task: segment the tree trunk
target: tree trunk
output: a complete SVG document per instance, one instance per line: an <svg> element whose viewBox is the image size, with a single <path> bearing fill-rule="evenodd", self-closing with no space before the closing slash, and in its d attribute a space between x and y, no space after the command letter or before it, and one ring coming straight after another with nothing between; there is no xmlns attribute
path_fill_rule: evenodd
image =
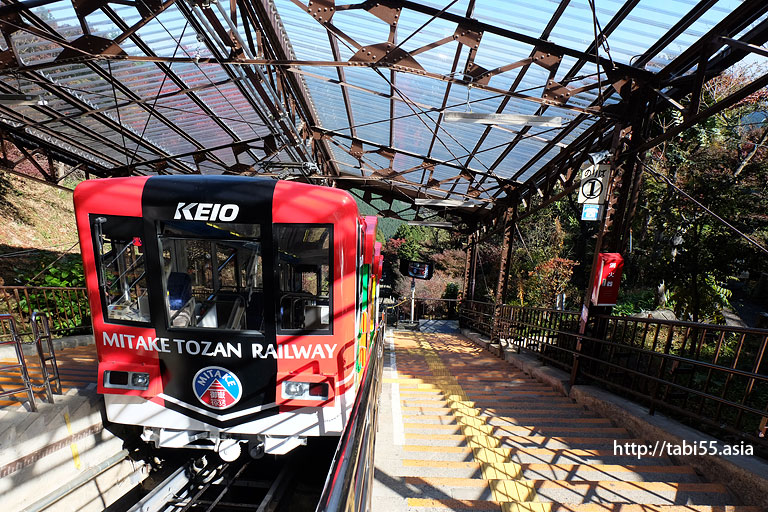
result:
<svg viewBox="0 0 768 512"><path fill-rule="evenodd" d="M758 142L754 144L752 149L747 155L734 172L733 178L737 178L742 173L745 168L750 162L757 152L759 148L763 144L768 140L768 128L766 128Z"/></svg>

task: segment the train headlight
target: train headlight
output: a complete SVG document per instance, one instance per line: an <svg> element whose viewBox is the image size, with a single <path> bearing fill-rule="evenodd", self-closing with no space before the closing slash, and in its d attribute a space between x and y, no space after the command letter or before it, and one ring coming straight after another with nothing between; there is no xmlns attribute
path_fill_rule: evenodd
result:
<svg viewBox="0 0 768 512"><path fill-rule="evenodd" d="M149 373L131 373L131 382L132 386L138 389L148 389L149 383Z"/></svg>
<svg viewBox="0 0 768 512"><path fill-rule="evenodd" d="M303 398L309 395L309 383L299 382L285 382L284 385L284 395L288 398Z"/></svg>
<svg viewBox="0 0 768 512"><path fill-rule="evenodd" d="M145 390L149 389L150 374L145 372L138 372L107 370L104 373L104 379L103 383L105 388L122 389Z"/></svg>
<svg viewBox="0 0 768 512"><path fill-rule="evenodd" d="M314 400L323 401L329 399L329 387L327 383L285 381L283 384L283 398L294 400Z"/></svg>

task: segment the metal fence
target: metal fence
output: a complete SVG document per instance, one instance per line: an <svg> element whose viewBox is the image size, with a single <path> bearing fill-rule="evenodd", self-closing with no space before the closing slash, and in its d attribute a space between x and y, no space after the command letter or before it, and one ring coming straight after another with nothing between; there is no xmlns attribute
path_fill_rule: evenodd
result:
<svg viewBox="0 0 768 512"><path fill-rule="evenodd" d="M465 327L490 337L492 336L494 327L495 311L496 306L492 303L476 301L463 301L460 306L459 311L459 318L461 325Z"/></svg>
<svg viewBox="0 0 768 512"><path fill-rule="evenodd" d="M8 314L13 316L20 328L24 325L27 330L23 330L18 334L31 335L29 327L32 312L37 311L46 314L50 322L51 332L58 335L66 335L87 332L91 329L90 311L85 288L29 287L17 286L0 286L0 314ZM4 328L1 334L7 334Z"/></svg>
<svg viewBox="0 0 768 512"><path fill-rule="evenodd" d="M459 314L459 304L458 299L452 299L421 297L414 297L414 320L457 319ZM399 301L395 308L390 308L397 316L396 320L410 320L410 314L411 302L410 298L406 298Z"/></svg>
<svg viewBox="0 0 768 512"><path fill-rule="evenodd" d="M484 333L497 340L503 340L520 351L530 351L547 363L571 373L573 382L591 382L647 405L650 413L661 410L700 430L706 431L724 440L750 442L764 454L768 454L768 356L768 330L633 317L591 316L583 335L578 334L579 316L577 312L467 302L461 306L462 325Z"/></svg>
<svg viewBox="0 0 768 512"><path fill-rule="evenodd" d="M494 330L495 338L507 340L522 349L537 352L541 358L553 365L561 368L567 371L571 371L573 360L571 353L565 350L576 351L576 338L571 335L577 333L579 325L579 313L571 311L553 310L541 308L527 308L504 305L497 308L496 323Z"/></svg>

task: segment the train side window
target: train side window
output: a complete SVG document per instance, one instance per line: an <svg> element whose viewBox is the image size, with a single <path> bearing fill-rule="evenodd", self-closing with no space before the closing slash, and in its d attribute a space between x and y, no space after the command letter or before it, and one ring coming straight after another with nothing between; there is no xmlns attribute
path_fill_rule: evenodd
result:
<svg viewBox="0 0 768 512"><path fill-rule="evenodd" d="M106 321L149 323L150 319L145 259L143 243L143 226L140 218L111 216L91 216L99 284Z"/></svg>
<svg viewBox="0 0 768 512"><path fill-rule="evenodd" d="M332 262L333 232L332 225L310 224L275 224L275 235L278 254L277 260L278 282L278 328L280 332L289 331L323 331L330 332L332 325Z"/></svg>
<svg viewBox="0 0 768 512"><path fill-rule="evenodd" d="M163 258L163 281L165 288L165 301L169 327L198 329L203 328L238 330L264 330L264 300L260 224L208 223L180 221L168 222L159 225L159 244Z"/></svg>

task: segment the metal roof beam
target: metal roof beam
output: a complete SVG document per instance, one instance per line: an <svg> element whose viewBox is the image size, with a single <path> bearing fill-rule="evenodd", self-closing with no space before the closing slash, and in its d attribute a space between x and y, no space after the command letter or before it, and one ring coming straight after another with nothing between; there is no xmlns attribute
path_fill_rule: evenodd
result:
<svg viewBox="0 0 768 512"><path fill-rule="evenodd" d="M577 126L577 119L573 121L562 131L536 155L520 168L520 169L513 177L515 180L531 167L554 147L554 142L559 140ZM722 31L727 28L734 30L741 30L745 24L744 19L728 19L733 16L739 14L735 11L718 25ZM693 20L688 23L682 23L674 27L665 35L665 39L673 36L678 32L682 32ZM763 11L768 10L768 6L759 0L746 0L745 4L749 3L754 4L760 4ZM699 4L700 9L693 9L691 16L701 16L701 10L706 4L703 2ZM673 93L667 93L673 98L678 98L684 96L688 91L686 90ZM673 73L671 66L680 59L676 59L661 72L664 73ZM737 10L743 15L742 10L747 9L755 9L756 5L746 6L745 8L743 3ZM650 60L653 56L648 52L639 60L638 65L645 59ZM703 48L702 38L694 44L700 49ZM682 74L685 70L675 70L674 74ZM712 76L715 71L709 71L706 76ZM727 67L720 66L718 73ZM756 32L760 26L758 26L750 32ZM758 17L762 14L758 13L754 15ZM761 26L767 24L764 21ZM686 77L687 81L691 79ZM715 32L714 28L711 33Z"/></svg>
<svg viewBox="0 0 768 512"><path fill-rule="evenodd" d="M666 132L646 142L635 149L635 153L641 153L656 146L678 134L701 121L721 111L733 106L748 96L768 86L768 72L730 95L707 108L692 116L680 124L670 127Z"/></svg>
<svg viewBox="0 0 768 512"><path fill-rule="evenodd" d="M586 116L580 116L572 122L563 130L535 156L526 163L513 175L513 180L517 180L529 168L552 149L555 144L584 120ZM592 60L598 61L598 41L593 41L584 53L559 82L566 83L576 75L586 63ZM600 35L605 39L613 32L630 13L640 0L627 0L603 29ZM527 130L523 130L510 144L491 165L491 170L496 169L520 141ZM598 97L592 106L599 106L604 99L600 99L604 91L598 91ZM547 110L548 106L542 106L535 114L540 116ZM611 87L607 87L604 98L611 95Z"/></svg>
<svg viewBox="0 0 768 512"><path fill-rule="evenodd" d="M720 40L724 42L730 46L738 48L744 50L748 52L757 54L768 58L768 48L765 47L747 43L742 41L730 38L725 37L721 37Z"/></svg>
<svg viewBox="0 0 768 512"><path fill-rule="evenodd" d="M383 150L389 151L422 160L437 165L443 165L445 166L479 175L486 175L487 173L483 171L466 167L449 161L445 161L427 157L424 155L401 149L395 148L371 141L351 137L345 134L319 127L313 127L312 130L320 134L331 137L338 137L364 144ZM490 177L496 178L495 175Z"/></svg>
<svg viewBox="0 0 768 512"><path fill-rule="evenodd" d="M44 76L33 72L28 72L27 78L49 92L85 112L95 110L89 105L84 103L68 92L62 90ZM123 135L126 136L137 144L137 149L131 152L135 155L141 145L155 153L161 154L165 151L151 143L147 143L144 137L139 137L128 130L119 122L115 122L101 112L92 117ZM121 92L130 96L136 97L131 91L94 63L89 62L84 64L108 83L114 84L120 88ZM25 16L34 24L57 37L63 37L52 28L32 13L25 11ZM176 127L161 115L157 115L158 119L171 129ZM139 105L151 115L153 111L149 106ZM130 155L127 148L123 148L126 158ZM177 129L177 133L187 135Z"/></svg>
<svg viewBox="0 0 768 512"><path fill-rule="evenodd" d="M541 39L547 39L551 33L555 25L570 2L570 0L561 0L556 10L541 35ZM465 163L468 166L485 140L492 130L492 126L486 126L476 144ZM510 88L510 92L515 92L533 63L529 63L521 68L518 74ZM498 113L502 113L511 99L510 97L504 97L496 111ZM537 50L533 49L530 55L532 58L536 54Z"/></svg>
<svg viewBox="0 0 768 512"><path fill-rule="evenodd" d="M550 42L544 39L534 37L479 21L473 18L458 15L448 12L443 12L439 9L407 0L374 0L378 3L387 4L404 8L432 16L480 31L494 34L521 42L551 53L568 56L589 61L595 61L595 53L584 52ZM636 67L614 62L601 56L598 63L606 69L615 69L632 77L647 80L652 78L652 73ZM622 9L626 8L627 4L638 2L640 0L629 0ZM369 0L366 4L373 1Z"/></svg>
<svg viewBox="0 0 768 512"><path fill-rule="evenodd" d="M0 139L10 140L15 146L24 145L32 147L40 147L45 148L54 159L68 163L76 163L84 165L95 174L103 176L107 176L107 168L103 167L99 164L88 159L64 147L59 146L52 148L38 137L25 131L23 128L17 128L0 122ZM70 141L63 141L75 149L85 152L86 147L81 144L71 144ZM57 135L54 131L38 130L42 133L52 138ZM103 160L109 161L108 157Z"/></svg>
<svg viewBox="0 0 768 512"><path fill-rule="evenodd" d="M286 60L294 57L293 50L283 27L278 13L273 3L269 0L256 0L250 1L238 0L249 21L261 36L262 48L268 49L271 56L279 60ZM318 125L317 113L304 81L290 73L282 72L286 83L289 87L291 96L300 108L300 115L306 126ZM316 147L322 156L317 159L320 161L331 162L331 150L326 143L322 141ZM329 163L331 172L336 174L340 171L334 164Z"/></svg>
<svg viewBox="0 0 768 512"><path fill-rule="evenodd" d="M679 55L658 73L660 77L669 77L673 78L681 75L697 64L699 57L705 46L722 37L732 37L748 27L768 11L768 4L763 0L744 0L743 2L704 35Z"/></svg>
<svg viewBox="0 0 768 512"><path fill-rule="evenodd" d="M198 157L205 156L204 160L212 161L208 157L208 153L215 151L231 148L238 145L249 145L264 141L272 136L264 137L256 137L249 139L245 139L230 143L207 147L203 149L173 154L165 157L155 159L138 161L130 165L122 165L115 168L117 171L133 169L140 166L157 164L164 161L184 158L189 157ZM226 166L223 163L219 165Z"/></svg>

